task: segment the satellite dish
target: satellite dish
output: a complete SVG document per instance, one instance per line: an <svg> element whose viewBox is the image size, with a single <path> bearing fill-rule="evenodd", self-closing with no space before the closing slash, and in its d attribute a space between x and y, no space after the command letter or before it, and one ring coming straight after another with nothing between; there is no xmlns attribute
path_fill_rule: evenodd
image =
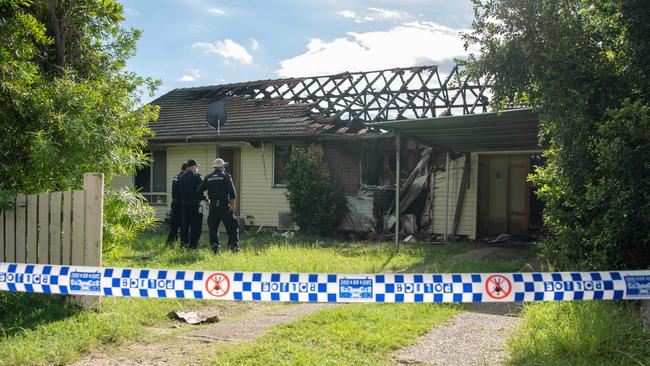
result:
<svg viewBox="0 0 650 366"><path fill-rule="evenodd" d="M216 101L211 103L207 106L206 115L206 120L208 124L213 128L218 130L226 123L226 119L227 115L224 106L219 102Z"/></svg>

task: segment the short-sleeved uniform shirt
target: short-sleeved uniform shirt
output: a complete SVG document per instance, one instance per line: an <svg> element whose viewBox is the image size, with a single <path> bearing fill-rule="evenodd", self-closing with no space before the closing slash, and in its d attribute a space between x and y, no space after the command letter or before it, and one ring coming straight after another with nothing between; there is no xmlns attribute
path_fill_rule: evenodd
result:
<svg viewBox="0 0 650 366"><path fill-rule="evenodd" d="M231 199L236 199L236 191L231 177L229 174L222 171L215 170L215 171L207 175L201 184L198 188L198 195L203 195L204 190L208 190L208 198L212 201L219 201L226 202Z"/></svg>
<svg viewBox="0 0 650 366"><path fill-rule="evenodd" d="M184 203L199 202L202 198L197 192L197 188L202 182L201 176L191 171L188 171L180 177L178 182L180 188L181 198Z"/></svg>

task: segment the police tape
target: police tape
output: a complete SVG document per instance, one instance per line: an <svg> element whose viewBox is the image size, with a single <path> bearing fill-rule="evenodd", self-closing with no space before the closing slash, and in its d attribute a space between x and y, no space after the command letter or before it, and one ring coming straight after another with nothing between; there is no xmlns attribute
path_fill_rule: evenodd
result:
<svg viewBox="0 0 650 366"><path fill-rule="evenodd" d="M203 271L117 268L11 263L0 263L0 291L5 291L58 294L162 298L298 302L424 302L435 303L458 302L525 302L532 301L650 299L650 271L565 272L424 274L342 274Z"/></svg>

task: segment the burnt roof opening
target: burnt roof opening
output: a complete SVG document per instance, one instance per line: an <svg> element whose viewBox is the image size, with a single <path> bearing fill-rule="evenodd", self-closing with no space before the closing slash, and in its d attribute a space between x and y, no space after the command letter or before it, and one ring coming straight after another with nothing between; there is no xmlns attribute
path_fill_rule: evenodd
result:
<svg viewBox="0 0 650 366"><path fill-rule="evenodd" d="M489 87L484 80L473 79L463 73L460 65L454 66L450 72L442 74L437 65L431 65L356 72L345 72L332 75L255 81L191 88L176 89L151 102L161 107L159 121L151 125L159 139L174 134L193 132L209 135L204 118L206 105L215 101L221 101L233 122L228 124L221 132L224 136L275 135L299 135L321 133L354 133L380 130L371 125L376 122L410 119L432 118L441 116L470 114L487 112Z"/></svg>

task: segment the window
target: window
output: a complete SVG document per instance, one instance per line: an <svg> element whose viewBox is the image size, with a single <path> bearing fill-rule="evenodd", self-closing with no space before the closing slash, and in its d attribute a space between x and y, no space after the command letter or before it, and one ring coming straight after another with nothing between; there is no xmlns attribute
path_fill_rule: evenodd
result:
<svg viewBox="0 0 650 366"><path fill-rule="evenodd" d="M167 187L166 164L167 160L166 155L166 150L153 150L146 152L151 158L150 164L141 168L136 171L134 179L134 184L136 188L150 203L157 204L166 204L167 200Z"/></svg>
<svg viewBox="0 0 650 366"><path fill-rule="evenodd" d="M288 163L291 152L291 145L274 145L274 154L273 167L274 171L273 177L274 187L282 187L286 186L286 179L285 174L286 164Z"/></svg>

